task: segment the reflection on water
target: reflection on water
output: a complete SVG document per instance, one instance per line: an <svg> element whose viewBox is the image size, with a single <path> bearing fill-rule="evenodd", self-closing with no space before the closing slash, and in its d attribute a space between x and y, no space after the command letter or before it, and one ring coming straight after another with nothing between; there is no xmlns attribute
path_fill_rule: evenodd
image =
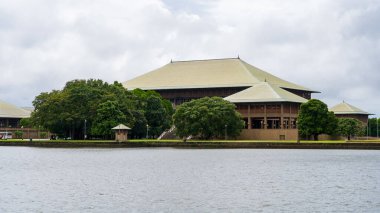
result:
<svg viewBox="0 0 380 213"><path fill-rule="evenodd" d="M313 212L317 211L328 212L336 211L343 212L380 212L380 151L344 150L275 150L253 149L143 149L63 149L16 147L0 147L0 212L183 212Z"/></svg>

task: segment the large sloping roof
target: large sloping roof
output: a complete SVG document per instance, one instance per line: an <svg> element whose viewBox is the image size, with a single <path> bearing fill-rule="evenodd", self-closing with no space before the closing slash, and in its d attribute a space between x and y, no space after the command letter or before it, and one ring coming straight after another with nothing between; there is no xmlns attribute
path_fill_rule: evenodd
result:
<svg viewBox="0 0 380 213"><path fill-rule="evenodd" d="M172 89L201 88L226 87L242 87L253 86L254 84L266 81L283 88L286 88L313 92L312 90L296 84L283 80L251 65L238 58L232 58L228 59L197 60L191 61L180 61L172 62L164 66L123 83L124 87L131 90L138 88L145 90Z"/></svg>
<svg viewBox="0 0 380 213"><path fill-rule="evenodd" d="M331 111L335 113L333 114L358 114L371 115L371 114L360 109L347 103L343 101L342 103L338 104L333 107L329 109Z"/></svg>
<svg viewBox="0 0 380 213"><path fill-rule="evenodd" d="M290 102L303 103L307 102L307 99L301 97L285 90L275 85L273 85L267 82L258 83L251 87L239 92L224 98L224 99L234 103L239 103L260 102Z"/></svg>
<svg viewBox="0 0 380 213"><path fill-rule="evenodd" d="M18 107L0 100L0 117L3 118L25 118L30 117L31 112Z"/></svg>

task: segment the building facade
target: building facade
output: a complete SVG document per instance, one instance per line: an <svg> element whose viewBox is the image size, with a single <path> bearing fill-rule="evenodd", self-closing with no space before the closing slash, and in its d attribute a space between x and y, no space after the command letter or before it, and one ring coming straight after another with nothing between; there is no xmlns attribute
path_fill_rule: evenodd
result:
<svg viewBox="0 0 380 213"><path fill-rule="evenodd" d="M184 102L199 98L216 96L221 97L233 103L237 106L237 111L241 113L245 122L245 127L238 139L277 140L294 140L298 138L297 121L298 113L300 105L308 100L315 91L307 88L284 80L253 66L238 58L230 58L228 59L220 59L170 62L169 64L123 83L124 87L130 90L138 88L145 90L153 90L159 93L165 98L171 101L174 107Z"/></svg>
<svg viewBox="0 0 380 213"><path fill-rule="evenodd" d="M0 100L0 128L15 128L20 127L20 121L22 118L26 118L30 117L31 111L26 110L13 105Z"/></svg>
<svg viewBox="0 0 380 213"><path fill-rule="evenodd" d="M13 105L0 100L0 139L3 139L14 138L14 132L18 130L18 131L27 130L23 128L22 128L20 124L20 120L23 118L27 118L30 117L30 111L17 107ZM29 135L31 135L33 131L34 130L28 129Z"/></svg>

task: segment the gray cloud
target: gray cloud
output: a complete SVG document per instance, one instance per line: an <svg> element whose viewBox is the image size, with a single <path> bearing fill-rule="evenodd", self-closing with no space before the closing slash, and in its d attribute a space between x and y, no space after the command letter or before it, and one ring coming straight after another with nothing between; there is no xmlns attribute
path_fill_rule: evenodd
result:
<svg viewBox="0 0 380 213"><path fill-rule="evenodd" d="M0 98L21 106L31 105L31 101L41 92L62 88L66 81L78 78L99 78L109 82L126 80L168 63L170 59L183 60L241 56L245 61L290 81L321 91L316 97L325 101L331 106L344 100L366 110L380 115L378 95L380 74L377 69L380 65L378 58L380 54L380 29L378 21L380 17L380 2L371 0L308 1L294 0L284 2L279 0L263 1L241 0L232 1L224 0L195 1L149 0L131 1L117 0L109 2L104 0L82 1L15 0L7 3L0 3L0 77Z"/></svg>

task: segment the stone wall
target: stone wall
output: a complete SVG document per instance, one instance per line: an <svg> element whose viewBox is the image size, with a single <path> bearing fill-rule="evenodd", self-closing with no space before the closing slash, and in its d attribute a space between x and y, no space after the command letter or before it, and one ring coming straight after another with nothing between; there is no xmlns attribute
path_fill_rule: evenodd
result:
<svg viewBox="0 0 380 213"><path fill-rule="evenodd" d="M239 137L236 139L243 140L297 140L298 134L298 129L243 129Z"/></svg>

